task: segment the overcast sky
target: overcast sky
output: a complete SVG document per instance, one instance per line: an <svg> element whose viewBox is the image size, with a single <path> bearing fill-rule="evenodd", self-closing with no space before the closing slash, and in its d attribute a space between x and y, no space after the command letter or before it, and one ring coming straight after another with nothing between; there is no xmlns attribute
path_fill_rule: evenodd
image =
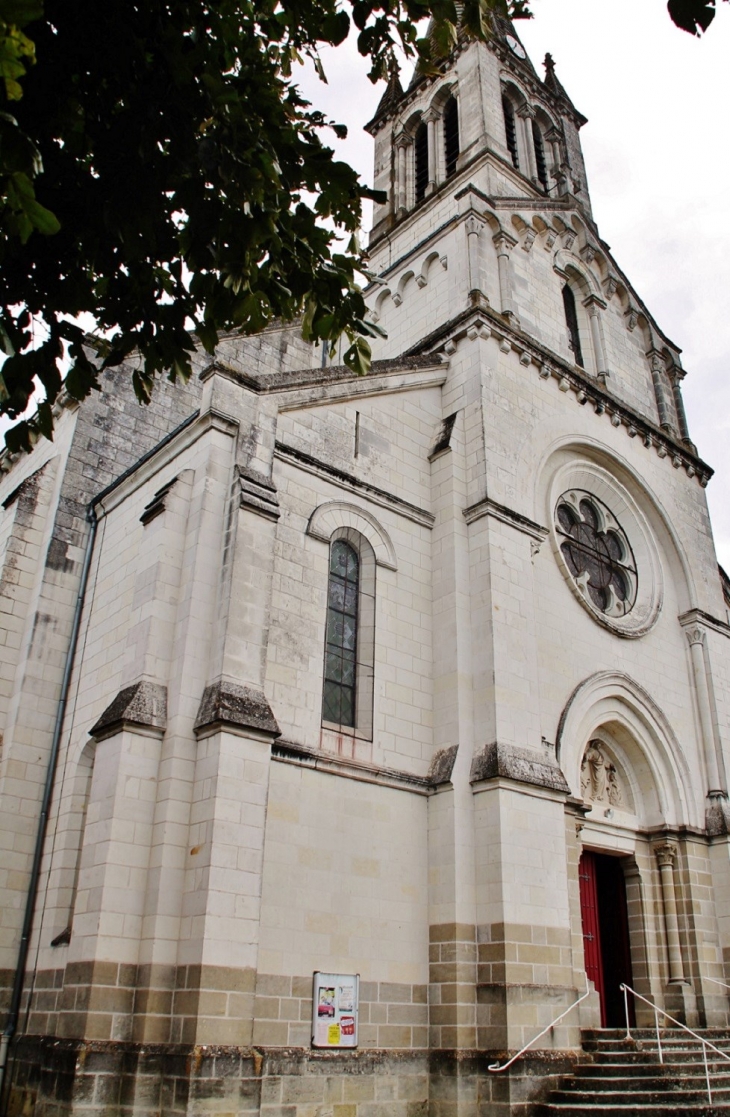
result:
<svg viewBox="0 0 730 1117"><path fill-rule="evenodd" d="M666 334L681 348L686 375L684 392L691 432L700 455L717 471L707 490L720 562L730 571L730 301L730 234L726 209L730 171L730 132L727 121L730 98L730 5L718 3L718 18L701 40L680 31L669 21L664 0L533 0L534 20L520 22L516 27L540 75L545 51L552 52L561 82L588 122L581 132L595 219L614 256ZM308 81L307 90L316 105L351 128L341 152L371 182L373 141L360 129L373 113L383 88L370 85L364 66L349 43L326 55L327 87Z"/></svg>

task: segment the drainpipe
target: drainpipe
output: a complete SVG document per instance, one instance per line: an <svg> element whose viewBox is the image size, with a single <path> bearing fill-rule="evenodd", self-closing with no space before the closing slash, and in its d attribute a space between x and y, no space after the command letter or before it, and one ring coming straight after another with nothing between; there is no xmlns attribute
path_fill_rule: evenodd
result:
<svg viewBox="0 0 730 1117"><path fill-rule="evenodd" d="M56 716L28 889L25 912L8 1018L0 1042L0 1105L2 1113L6 1112L3 1096L3 1090L9 1047L17 1027L27 959L29 950L41 863L60 747L60 742L70 686L72 670L78 639L80 624L98 523L92 501L87 510L87 518L90 524L90 531L86 546L73 620L70 640L65 662L60 698Z"/></svg>

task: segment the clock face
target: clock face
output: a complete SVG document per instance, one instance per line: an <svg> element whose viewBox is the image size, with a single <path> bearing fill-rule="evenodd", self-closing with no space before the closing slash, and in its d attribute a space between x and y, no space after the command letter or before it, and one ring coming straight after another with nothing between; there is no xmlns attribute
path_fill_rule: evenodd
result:
<svg viewBox="0 0 730 1117"><path fill-rule="evenodd" d="M521 59L526 59L526 53L520 42L514 37L510 35L506 35L505 40L509 48L513 53L516 56Z"/></svg>

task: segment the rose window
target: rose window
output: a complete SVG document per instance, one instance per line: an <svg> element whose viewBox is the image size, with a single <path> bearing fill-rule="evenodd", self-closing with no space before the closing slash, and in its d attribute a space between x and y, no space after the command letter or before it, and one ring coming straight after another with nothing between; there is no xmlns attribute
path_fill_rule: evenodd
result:
<svg viewBox="0 0 730 1117"><path fill-rule="evenodd" d="M557 505L555 526L561 553L581 595L592 608L609 617L622 617L631 610L636 599L637 579L635 560L626 536L615 517L603 503L590 494L578 490L563 494Z"/></svg>

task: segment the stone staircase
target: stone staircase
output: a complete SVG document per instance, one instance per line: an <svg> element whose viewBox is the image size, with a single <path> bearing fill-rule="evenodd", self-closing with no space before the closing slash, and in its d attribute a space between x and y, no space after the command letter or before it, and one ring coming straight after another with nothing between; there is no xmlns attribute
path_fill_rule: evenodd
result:
<svg viewBox="0 0 730 1117"><path fill-rule="evenodd" d="M667 1029L661 1033L664 1064L659 1063L655 1031L643 1029L632 1029L632 1041L627 1041L623 1030L587 1031L583 1033L584 1058L571 1075L564 1076L545 1102L535 1109L535 1117L634 1117L713 1117L730 1114L730 1062L708 1050L712 1104L708 1102L705 1071L701 1044L679 1029ZM721 1050L730 1053L730 1033L724 1030L704 1029L698 1033Z"/></svg>

